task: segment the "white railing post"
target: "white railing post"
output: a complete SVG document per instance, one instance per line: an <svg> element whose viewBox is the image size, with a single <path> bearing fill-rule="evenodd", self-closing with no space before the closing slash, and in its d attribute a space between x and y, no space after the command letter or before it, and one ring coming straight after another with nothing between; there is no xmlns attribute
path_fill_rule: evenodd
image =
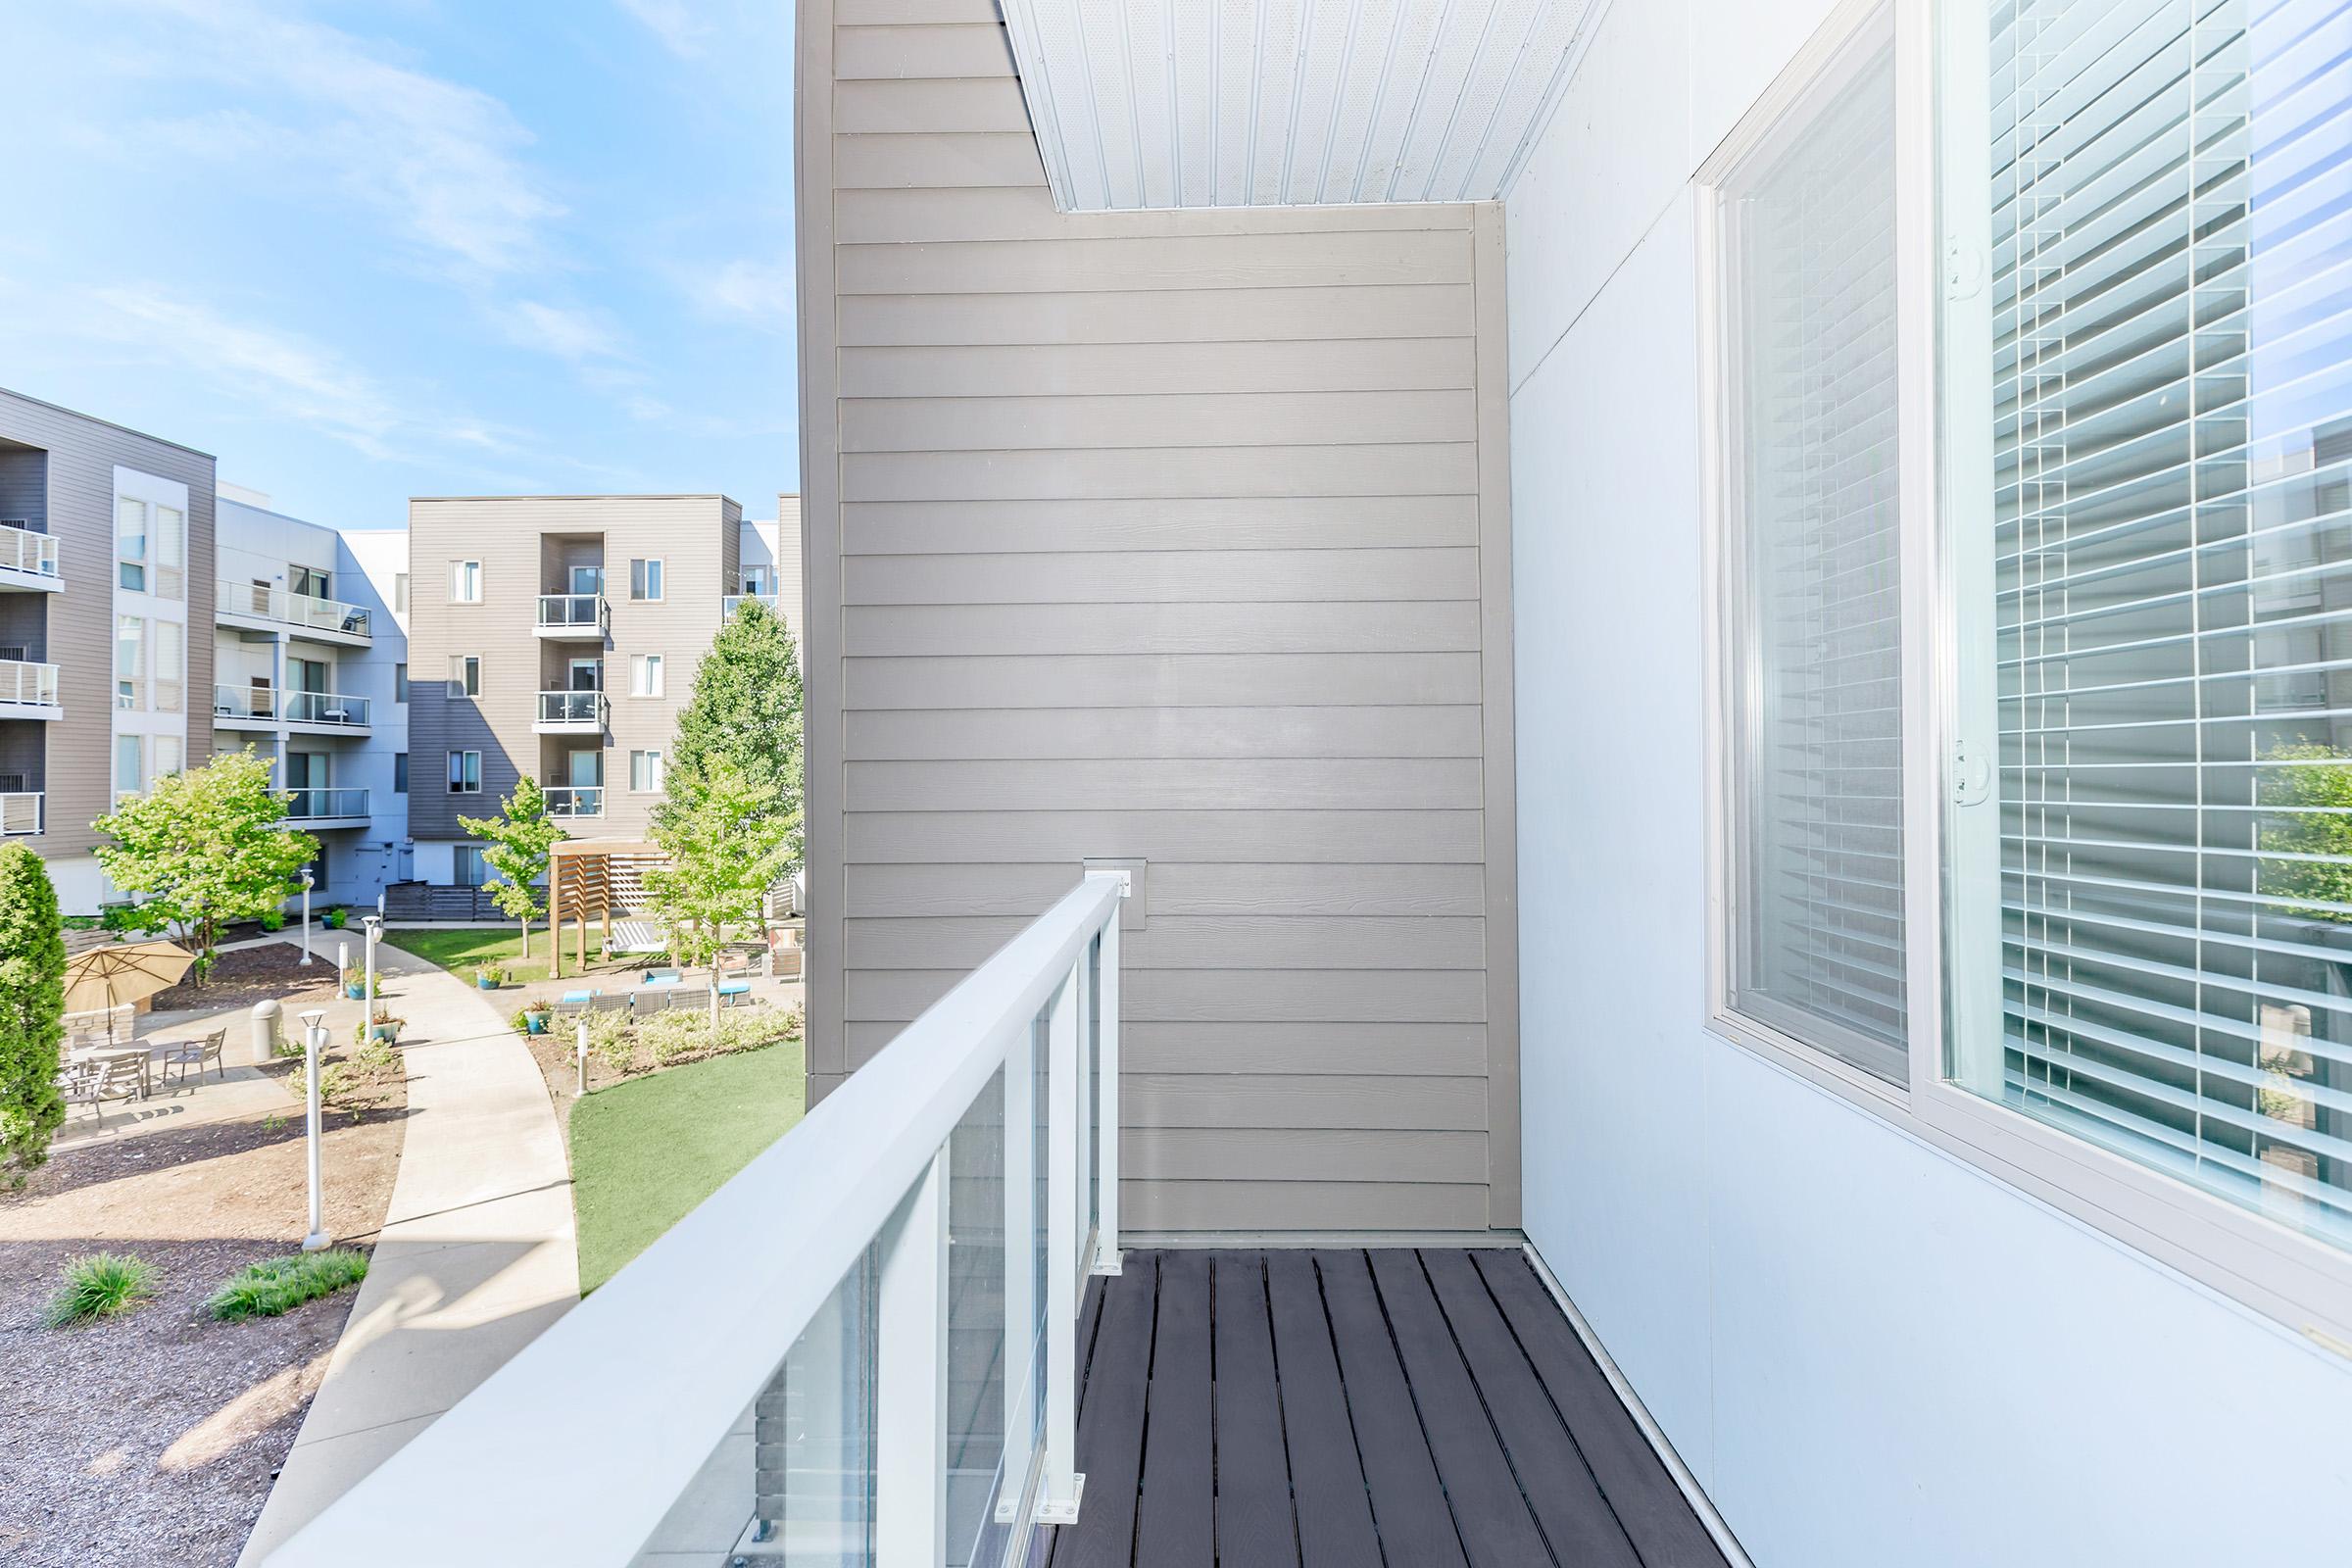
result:
<svg viewBox="0 0 2352 1568"><path fill-rule="evenodd" d="M1034 1390L1039 1348L1035 1268L1038 1218L1035 1199L1036 1044L1034 1026L1006 1051L1003 1085L1004 1459L994 1516L999 1524L1010 1524L1021 1516L1036 1429Z"/></svg>
<svg viewBox="0 0 2352 1568"><path fill-rule="evenodd" d="M1056 994L1048 1024L1048 1133L1045 1437L1036 1522L1066 1525L1077 1520L1085 1477L1075 1472L1076 1348L1080 1193L1087 1172L1080 1153L1083 1139L1081 1088L1083 1065L1080 1037L1089 945L1082 948L1070 977Z"/></svg>
<svg viewBox="0 0 2352 1568"><path fill-rule="evenodd" d="M944 1149L932 1161L883 1237L876 1316L875 1452L875 1561L878 1568L939 1568L946 1560L948 1221L947 1153Z"/></svg>
<svg viewBox="0 0 2352 1568"><path fill-rule="evenodd" d="M1056 1265L1069 1268L1082 1292L1084 1279L1093 1271L1095 1237L1090 1182L1094 1173L1092 1122L1096 1106L1090 1047L1093 1037L1094 981L1092 972L1100 948L1100 933L1080 953L1075 972L1073 1069L1070 1082L1075 1099L1074 1133L1074 1191L1056 1202L1065 1202L1073 1214L1074 1250L1059 1257Z"/></svg>
<svg viewBox="0 0 2352 1568"><path fill-rule="evenodd" d="M1099 1031L1097 1168L1099 1172L1098 1231L1094 1272L1102 1275L1119 1275L1122 1265L1119 1208L1120 1094L1119 1011L1120 986L1119 949L1120 913L1115 907L1101 933L1100 995L1098 1004Z"/></svg>

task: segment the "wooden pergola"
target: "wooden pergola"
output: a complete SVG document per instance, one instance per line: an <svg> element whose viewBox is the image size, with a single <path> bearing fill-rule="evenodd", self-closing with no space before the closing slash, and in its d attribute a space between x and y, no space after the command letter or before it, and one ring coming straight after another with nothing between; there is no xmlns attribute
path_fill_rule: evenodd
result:
<svg viewBox="0 0 2352 1568"><path fill-rule="evenodd" d="M666 863L666 857L656 847L644 841L612 839L566 839L552 847L548 885L548 922L552 943L551 978L561 978L565 923L574 924L575 972L585 972L588 960L588 933L591 922L601 927L600 947L610 943L614 919L638 914L646 908L642 878L645 870Z"/></svg>

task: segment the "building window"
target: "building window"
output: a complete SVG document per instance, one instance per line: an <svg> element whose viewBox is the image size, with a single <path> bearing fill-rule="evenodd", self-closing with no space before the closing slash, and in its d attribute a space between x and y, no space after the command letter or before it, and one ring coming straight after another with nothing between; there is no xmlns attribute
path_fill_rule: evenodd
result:
<svg viewBox="0 0 2352 1568"><path fill-rule="evenodd" d="M290 564L288 578L289 591L297 596L318 599L330 599L330 575L327 571L304 565Z"/></svg>
<svg viewBox="0 0 2352 1568"><path fill-rule="evenodd" d="M154 510L154 524L151 549L156 570L151 592L175 600L185 598L185 514L178 509L158 505Z"/></svg>
<svg viewBox="0 0 2352 1568"><path fill-rule="evenodd" d="M184 742L181 737L173 735L158 735L153 738L155 763L153 776L160 778L180 772L184 765Z"/></svg>
<svg viewBox="0 0 2352 1568"><path fill-rule="evenodd" d="M143 592L147 589L148 533L149 510L146 502L129 498L119 498L117 502L116 553L118 561L119 584L124 590Z"/></svg>
<svg viewBox="0 0 2352 1568"><path fill-rule="evenodd" d="M457 845L453 851L453 880L457 886L477 887L485 885L487 881L486 865L483 848L475 845Z"/></svg>
<svg viewBox="0 0 2352 1568"><path fill-rule="evenodd" d="M407 572L394 573L393 584L393 609L396 613L406 613L410 608L411 574Z"/></svg>
<svg viewBox="0 0 2352 1568"><path fill-rule="evenodd" d="M452 751L447 754L448 769L448 792L455 794L479 794L481 787L481 753L476 750Z"/></svg>
<svg viewBox="0 0 2352 1568"><path fill-rule="evenodd" d="M395 794L406 795L410 792L410 754L403 752L394 755L393 779L393 789Z"/></svg>
<svg viewBox="0 0 2352 1568"><path fill-rule="evenodd" d="M450 564L450 602L462 604L478 604L482 602L482 582L481 564L477 561L453 561Z"/></svg>
<svg viewBox="0 0 2352 1568"><path fill-rule="evenodd" d="M185 626L180 622L159 618L154 624L154 697L153 706L158 711L176 712L182 710L185 670Z"/></svg>
<svg viewBox="0 0 2352 1568"><path fill-rule="evenodd" d="M1724 488L1721 609L1731 661L1724 877L1726 1004L1733 1013L1897 1084L1908 1076L1895 387L1894 78L1891 17L1884 13L1763 139L1721 177L1714 211L1722 321Z"/></svg>
<svg viewBox="0 0 2352 1568"><path fill-rule="evenodd" d="M118 620L116 667L118 710L136 710L144 708L146 642L147 620L138 616L120 616Z"/></svg>
<svg viewBox="0 0 2352 1568"><path fill-rule="evenodd" d="M656 793L663 788L663 754L659 751L640 750L629 753L629 788L636 793Z"/></svg>
<svg viewBox="0 0 2352 1568"><path fill-rule="evenodd" d="M460 655L449 658L446 695L450 698L467 698L478 697L480 693L481 659L479 655Z"/></svg>
<svg viewBox="0 0 2352 1568"><path fill-rule="evenodd" d="M394 699L396 703L407 704L410 700L410 684L409 665L405 662L396 662L394 670Z"/></svg>
<svg viewBox="0 0 2352 1568"><path fill-rule="evenodd" d="M662 601L664 597L663 577L665 568L662 558L632 559L630 563L630 598L635 601Z"/></svg>
<svg viewBox="0 0 2352 1568"><path fill-rule="evenodd" d="M631 656L631 696L659 698L665 695L665 680L662 655L656 654Z"/></svg>
<svg viewBox="0 0 2352 1568"><path fill-rule="evenodd" d="M144 761L144 738L137 735L120 735L115 738L114 755L114 791L117 802L135 798L142 791L145 782Z"/></svg>

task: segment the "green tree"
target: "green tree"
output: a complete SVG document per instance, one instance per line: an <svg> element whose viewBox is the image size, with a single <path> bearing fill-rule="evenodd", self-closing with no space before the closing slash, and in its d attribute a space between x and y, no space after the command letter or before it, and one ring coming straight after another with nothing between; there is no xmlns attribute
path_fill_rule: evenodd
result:
<svg viewBox="0 0 2352 1568"><path fill-rule="evenodd" d="M160 778L147 796L126 802L92 825L115 840L95 852L112 883L139 900L132 922L145 932L166 931L196 952L195 978L200 985L209 970L220 926L274 913L299 888L299 872L320 853L311 834L281 828L291 794L270 787L270 762L248 752L222 754L204 766Z"/></svg>
<svg viewBox="0 0 2352 1568"><path fill-rule="evenodd" d="M2258 803L2281 813L2261 826L2258 843L2263 856L2315 858L2265 858L2260 861L2259 884L2262 893L2299 903L2292 912L2308 918L2352 923L2352 760L2335 748L2299 739L2296 743L2277 745L2264 754L2266 763L2258 782Z"/></svg>
<svg viewBox="0 0 2352 1568"><path fill-rule="evenodd" d="M51 1136L66 1117L66 1107L55 1081L59 1070L66 955L58 899L41 859L26 845L0 846L0 1168L9 1187L22 1187L27 1173L45 1160Z"/></svg>
<svg viewBox="0 0 2352 1568"><path fill-rule="evenodd" d="M799 860L803 772L803 680L794 639L785 621L762 601L747 598L716 637L697 670L692 695L681 711L667 760L664 799L656 811L657 823L677 821L700 808L697 793L717 776L710 764L721 758L730 762L752 788L754 816L790 819L786 856L779 876Z"/></svg>
<svg viewBox="0 0 2352 1568"><path fill-rule="evenodd" d="M644 874L649 901L666 925L671 956L683 965L713 968L730 928L757 924L765 893L787 865L799 816L775 813L772 791L755 782L727 757L708 758L679 809L657 821L652 835L667 863Z"/></svg>
<svg viewBox="0 0 2352 1568"><path fill-rule="evenodd" d="M529 921L536 908L535 885L549 872L552 847L568 836L561 824L547 816L544 793L535 779L520 778L514 793L501 802L501 815L485 819L459 816L459 823L467 833L490 842L483 858L502 878L488 889L497 907L520 923L522 957L529 957Z"/></svg>

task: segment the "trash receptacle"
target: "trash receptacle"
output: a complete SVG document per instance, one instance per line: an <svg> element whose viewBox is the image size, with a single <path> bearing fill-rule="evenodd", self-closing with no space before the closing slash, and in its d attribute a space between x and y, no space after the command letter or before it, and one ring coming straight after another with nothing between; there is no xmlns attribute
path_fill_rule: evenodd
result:
<svg viewBox="0 0 2352 1568"><path fill-rule="evenodd" d="M265 999L254 1006L251 1013L251 1062L258 1066L267 1065L276 1056L280 1036L281 1005L276 1000Z"/></svg>

